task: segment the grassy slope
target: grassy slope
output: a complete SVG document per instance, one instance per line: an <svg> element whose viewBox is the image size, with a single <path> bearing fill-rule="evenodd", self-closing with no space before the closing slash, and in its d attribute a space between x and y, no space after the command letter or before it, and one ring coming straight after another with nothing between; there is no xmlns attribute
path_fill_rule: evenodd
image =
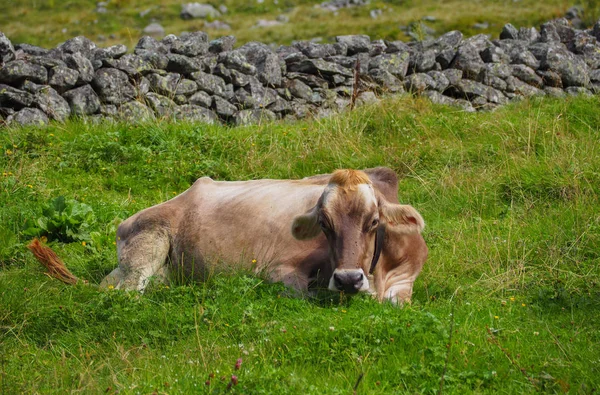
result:
<svg viewBox="0 0 600 395"><path fill-rule="evenodd" d="M464 114L453 109L434 107L420 99L403 98L327 120L236 128L171 123L99 126L76 122L39 129L14 129L1 133L0 238L0 388L12 392L64 393L64 389L79 389L87 393L149 393L153 391L184 394L195 390L223 392L237 358L244 358L236 393L349 393L361 372L365 373L358 393L436 392L440 387L440 378L445 370L445 392L524 393L566 390L589 392L600 385L599 357L600 259L600 159L598 98L524 102L490 113ZM47 278L24 248L28 238L21 234L25 219L39 216L44 203L61 194L91 204L98 219L95 230L103 236L85 243L52 243L76 274L96 283L115 266L114 224L141 209L164 200L185 189L202 174L221 179L300 177L344 167L365 167L389 165L401 175L400 199L417 207L428 223L425 233L431 256L416 283L413 306L400 309L362 297L343 299L330 294L313 301L287 297L285 289L248 275L216 275L204 284L155 289L142 296L113 291L101 292L84 285L69 287ZM216 373L209 388L204 383L211 372Z"/></svg>
<svg viewBox="0 0 600 395"><path fill-rule="evenodd" d="M132 48L142 35L142 29L152 21L157 21L163 25L167 33L179 34L184 31L206 30L213 37L229 34L235 35L240 43L252 41L281 44L318 37L328 40L339 34L368 34L373 38L409 40L400 28L429 15L438 19L427 24L440 34L455 29L461 30L468 36L479 33L489 33L497 37L503 25L510 22L517 26L531 27L553 18L562 17L573 1L551 0L542 2L534 0L523 0L516 2L509 0L480 0L476 1L452 0L447 1L431 0L416 1L374 0L368 6L342 10L336 15L314 6L323 1L311 0L296 1L288 0L266 0L260 5L256 0L212 2L216 5L225 4L229 9L229 13L220 18L232 26L232 31L216 31L205 28L202 20L183 21L179 16L182 0L116 0L109 2L107 14L95 13L95 0L58 1L54 0L23 0L16 3L11 0L0 0L0 29L15 43L23 42L48 47L54 46L77 35L85 35L95 41L100 34L108 39L99 45L125 44ZM289 17L290 23L270 28L254 28L258 19L273 19L282 14ZM593 21L600 16L595 1L588 0L588 20ZM485 30L473 30L473 24L486 21L491 25ZM383 9L383 14L375 20L370 17L370 10ZM139 13L148 9L152 10L143 17Z"/></svg>

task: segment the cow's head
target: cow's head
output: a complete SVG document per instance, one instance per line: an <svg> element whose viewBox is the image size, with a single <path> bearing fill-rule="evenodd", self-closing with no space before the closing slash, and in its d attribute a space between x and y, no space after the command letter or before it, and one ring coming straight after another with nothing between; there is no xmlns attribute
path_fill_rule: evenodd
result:
<svg viewBox="0 0 600 395"><path fill-rule="evenodd" d="M347 170L337 170L331 177L316 205L305 213L295 218L292 227L293 236L301 241L316 237L323 232L328 240L330 259L333 271L329 284L329 289L353 293L370 290L368 276L375 251L376 236L379 227L388 223L403 224L398 226L414 227L418 228L423 226L423 221L416 211L406 209L411 206L389 203L380 193L375 190L368 176L363 171Z"/></svg>

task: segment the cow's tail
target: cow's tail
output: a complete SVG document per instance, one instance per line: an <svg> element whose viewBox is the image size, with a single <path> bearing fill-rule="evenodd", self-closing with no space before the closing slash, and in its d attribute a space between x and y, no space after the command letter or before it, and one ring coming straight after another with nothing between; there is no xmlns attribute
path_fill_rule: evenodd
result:
<svg viewBox="0 0 600 395"><path fill-rule="evenodd" d="M67 284L73 285L77 283L80 279L73 275L54 251L47 246L42 244L37 238L34 238L27 247L33 254L36 258L47 270L46 274L51 277L55 278Z"/></svg>

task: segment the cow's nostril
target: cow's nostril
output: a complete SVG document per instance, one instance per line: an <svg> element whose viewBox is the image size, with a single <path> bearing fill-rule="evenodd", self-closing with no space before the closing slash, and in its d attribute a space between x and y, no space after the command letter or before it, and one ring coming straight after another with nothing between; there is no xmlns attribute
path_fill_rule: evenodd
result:
<svg viewBox="0 0 600 395"><path fill-rule="evenodd" d="M342 278L339 274L335 273L333 277L334 277L334 283L335 287L339 289L339 290L343 289L343 282Z"/></svg>

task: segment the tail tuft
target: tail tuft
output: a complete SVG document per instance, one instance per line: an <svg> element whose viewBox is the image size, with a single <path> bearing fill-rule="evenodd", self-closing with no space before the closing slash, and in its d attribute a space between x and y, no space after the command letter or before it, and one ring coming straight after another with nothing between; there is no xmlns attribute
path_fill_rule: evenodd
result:
<svg viewBox="0 0 600 395"><path fill-rule="evenodd" d="M73 275L67 268L60 258L56 254L53 250L46 246L41 244L42 243L35 237L27 247L32 252L36 258L47 270L46 274L59 280L67 284L73 285L78 282L78 278Z"/></svg>

